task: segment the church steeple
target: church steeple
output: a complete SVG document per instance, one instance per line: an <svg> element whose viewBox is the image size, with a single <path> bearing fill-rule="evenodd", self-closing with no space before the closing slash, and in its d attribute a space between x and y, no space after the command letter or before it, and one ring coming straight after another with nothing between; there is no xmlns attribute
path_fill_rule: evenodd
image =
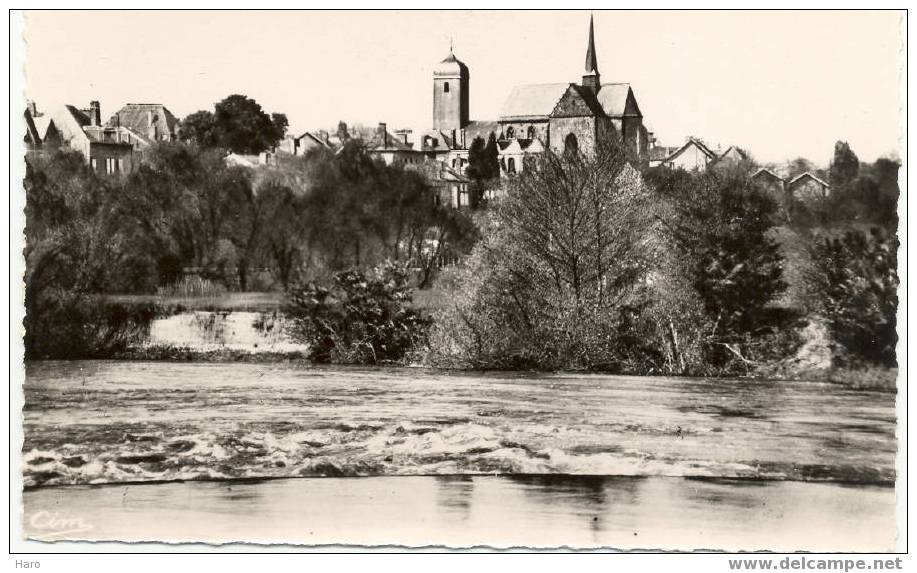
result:
<svg viewBox="0 0 917 573"><path fill-rule="evenodd" d="M588 43L585 65L586 74L583 75L582 81L582 85L591 89L595 92L599 91L601 87L600 74L598 68L594 37L594 32L593 17L590 16Z"/></svg>

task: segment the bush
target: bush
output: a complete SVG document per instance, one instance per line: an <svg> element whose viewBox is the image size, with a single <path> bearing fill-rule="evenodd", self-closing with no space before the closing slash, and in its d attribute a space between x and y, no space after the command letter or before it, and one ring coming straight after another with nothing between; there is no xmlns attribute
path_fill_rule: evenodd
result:
<svg viewBox="0 0 917 573"><path fill-rule="evenodd" d="M197 298L216 297L226 293L226 288L222 285L208 279L197 276L186 276L180 280L157 289L157 294L161 296L166 296L188 298Z"/></svg>
<svg viewBox="0 0 917 573"><path fill-rule="evenodd" d="M96 297L76 294L69 291L59 290L45 295L40 301L29 308L24 323L26 333L24 339L26 360L49 359L85 359L112 358L127 351L144 340L149 332L149 326L156 313L152 304L130 305L107 303Z"/></svg>
<svg viewBox="0 0 917 573"><path fill-rule="evenodd" d="M411 295L407 268L386 262L368 274L358 270L343 271L335 274L329 287L311 283L292 288L287 313L292 317L294 337L311 345L310 360L320 363L359 364L377 364L401 361L414 349L420 346L426 338L429 320L410 307Z"/></svg>
<svg viewBox="0 0 917 573"><path fill-rule="evenodd" d="M896 366L895 348L897 341L896 325L898 276L897 271L897 240L874 227L869 234L850 229L840 236L823 238L816 243L814 256L818 269L817 283L822 296L822 311L828 322L829 330L836 345L835 360L842 365L854 365L860 362L889 366Z"/></svg>

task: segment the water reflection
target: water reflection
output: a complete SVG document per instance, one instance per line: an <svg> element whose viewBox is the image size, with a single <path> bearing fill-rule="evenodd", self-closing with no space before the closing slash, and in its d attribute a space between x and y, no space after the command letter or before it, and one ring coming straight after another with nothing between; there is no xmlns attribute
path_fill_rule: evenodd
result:
<svg viewBox="0 0 917 573"><path fill-rule="evenodd" d="M131 541L143 540L227 542L246 540L267 543L406 545L592 547L684 549L708 548L734 550L886 551L895 546L894 489L886 487L742 480L696 480L654 477L532 476L498 477L468 476L288 479L263 481L199 482L136 485L48 487L24 492L24 528L30 538L53 539L56 534L33 517L48 512L89 525L90 529L62 538Z"/></svg>

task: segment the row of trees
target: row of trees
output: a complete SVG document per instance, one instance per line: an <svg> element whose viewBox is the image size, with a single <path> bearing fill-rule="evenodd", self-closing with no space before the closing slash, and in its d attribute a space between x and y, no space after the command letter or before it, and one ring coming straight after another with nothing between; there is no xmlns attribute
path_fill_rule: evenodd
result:
<svg viewBox="0 0 917 573"><path fill-rule="evenodd" d="M546 154L537 171L526 171L510 185L506 199L492 211L492 224L459 273L453 303L436 317L429 344L434 363L482 367L584 368L640 373L710 374L748 371L776 365L794 356L804 342L804 325L812 321L827 323L838 363L894 365L896 294L897 281L894 237L885 232L843 228L828 235L814 231L778 233L784 223L778 199L757 185L744 168L696 173L659 169L637 174L614 144L607 144L594 156ZM788 267L798 264L809 295L803 304L788 298ZM787 250L797 247L807 254L803 262L787 260Z"/></svg>
<svg viewBox="0 0 917 573"><path fill-rule="evenodd" d="M100 293L148 293L175 282L191 269L202 277L236 290L286 288L296 282L324 277L342 269L368 269L390 258L410 268L411 279L422 285L429 284L442 257L467 250L475 239L475 227L464 214L434 203L432 190L420 174L374 161L356 139L337 154L320 151L305 157L290 158L275 168L261 174L225 163L223 150L184 143L160 143L146 151L144 166L122 179L99 177L88 169L80 154L64 151L27 158L26 260L27 310L30 325L28 341L37 341L36 333L56 328L45 319L66 320L66 314L86 320L86 313L75 309ZM37 354L53 354L53 348Z"/></svg>

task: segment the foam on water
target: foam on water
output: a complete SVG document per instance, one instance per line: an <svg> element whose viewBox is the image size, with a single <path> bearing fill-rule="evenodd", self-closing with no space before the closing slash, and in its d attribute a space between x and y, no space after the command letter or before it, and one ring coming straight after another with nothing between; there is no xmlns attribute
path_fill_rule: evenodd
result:
<svg viewBox="0 0 917 573"><path fill-rule="evenodd" d="M445 376L439 374L399 370L311 369L285 365L84 362L29 365L26 386L24 477L26 486L123 482L321 476L491 474L553 474L754 478L801 480L885 482L894 481L894 395L840 391L830 395L822 385L789 382L782 388L742 382L612 378Z"/></svg>

